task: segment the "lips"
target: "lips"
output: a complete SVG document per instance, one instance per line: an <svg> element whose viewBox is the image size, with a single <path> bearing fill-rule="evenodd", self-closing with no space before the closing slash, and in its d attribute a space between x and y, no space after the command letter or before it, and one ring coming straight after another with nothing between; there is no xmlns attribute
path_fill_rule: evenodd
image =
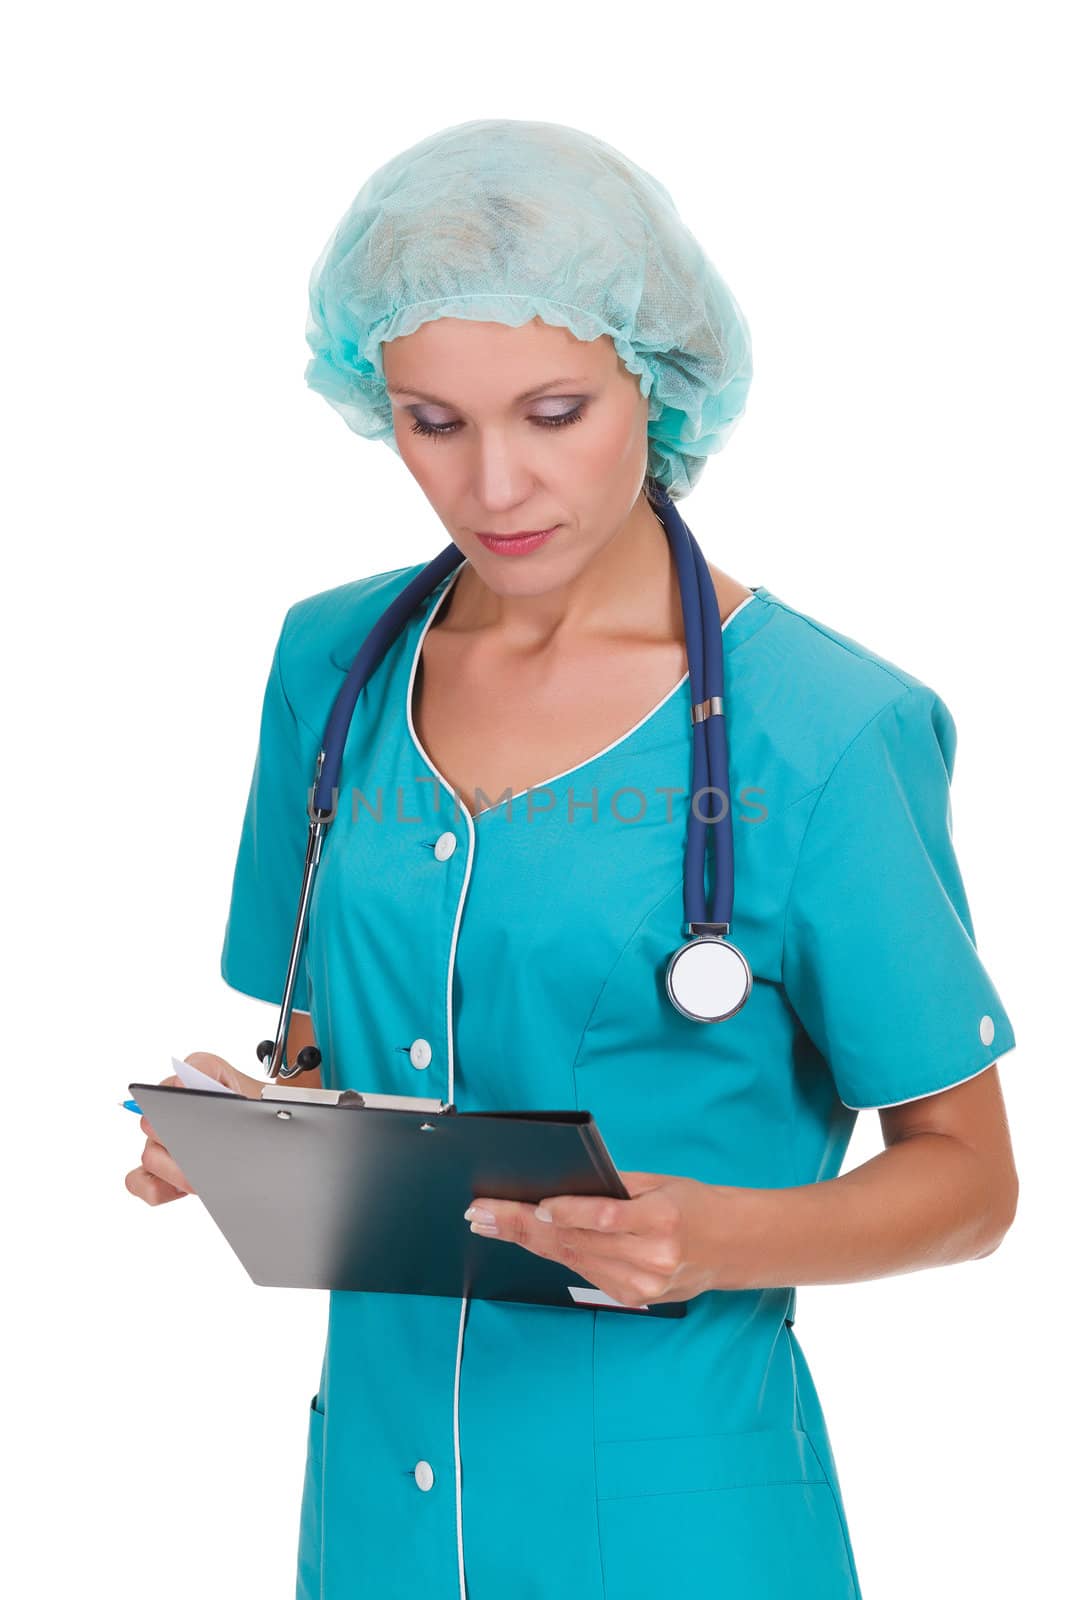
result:
<svg viewBox="0 0 1067 1600"><path fill-rule="evenodd" d="M539 530L523 530L513 533L507 533L486 531L478 533L478 537L498 539L519 538L528 538L552 531L552 527Z"/></svg>
<svg viewBox="0 0 1067 1600"><path fill-rule="evenodd" d="M502 535L483 533L477 533L480 542L488 549L497 554L515 556L538 549L552 537L560 525L540 531Z"/></svg>

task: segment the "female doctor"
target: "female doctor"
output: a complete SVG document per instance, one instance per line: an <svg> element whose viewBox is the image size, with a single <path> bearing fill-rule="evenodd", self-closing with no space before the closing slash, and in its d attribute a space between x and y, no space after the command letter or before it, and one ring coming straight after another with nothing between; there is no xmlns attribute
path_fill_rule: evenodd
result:
<svg viewBox="0 0 1067 1600"><path fill-rule="evenodd" d="M627 1184L628 1200L548 1195L539 1207L480 1193L465 1218L485 1251L524 1250L565 1263L604 1293L600 1304L573 1309L431 1296L333 1292L319 1386L311 1402L297 1565L300 1600L642 1600L661 1592L754 1600L860 1600L839 1477L815 1385L794 1330L796 1286L860 1280L988 1256L1013 1221L1017 1182L995 1061L1015 1044L1012 1025L978 953L949 823L956 727L942 698L917 677L778 597L709 565L721 637L730 790L706 816L731 816L736 900L728 935L752 974L742 1005L709 1026L673 1004L664 973L684 934L682 871L695 723L678 580L658 493L681 501L742 414L751 369L748 329L735 300L655 179L597 138L555 124L494 119L444 128L368 178L312 273L308 379L358 433L394 448L459 552L459 563L416 605L356 700L300 962L288 1061L313 1044L322 1062L299 1082L441 1098L461 1110L589 1108ZM424 562L376 572L291 605L271 663L221 962L225 981L260 1000L280 1003L307 834L307 803L326 718L358 647ZM145 1118L146 1150L126 1186L152 1205L190 1190ZM879 1109L885 1151L838 1177L858 1109ZM263 1085L209 1052L189 1060L250 1096ZM686 1300L680 1319L642 1317L636 1307Z"/></svg>

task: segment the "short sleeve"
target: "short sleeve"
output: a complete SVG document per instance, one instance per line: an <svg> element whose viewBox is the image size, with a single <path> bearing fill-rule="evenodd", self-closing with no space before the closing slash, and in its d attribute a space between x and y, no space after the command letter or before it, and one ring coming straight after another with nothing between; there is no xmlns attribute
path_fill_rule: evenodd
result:
<svg viewBox="0 0 1067 1600"><path fill-rule="evenodd" d="M855 1109L893 1105L939 1092L978 1074L1016 1044L1012 1025L978 953L964 885L952 840L950 789L957 730L947 706L934 691L917 684L908 688L866 723L840 756L818 795L801 842L784 921L783 980L786 995L809 1036L827 1062L843 1104Z"/></svg>
<svg viewBox="0 0 1067 1600"><path fill-rule="evenodd" d="M231 986L260 1000L281 1004L302 880L308 835L307 801L316 755L310 733L301 729L285 689L282 668L288 613L274 652L262 704L258 747L239 841L221 957L221 976ZM294 1010L309 1010L305 941L294 993Z"/></svg>

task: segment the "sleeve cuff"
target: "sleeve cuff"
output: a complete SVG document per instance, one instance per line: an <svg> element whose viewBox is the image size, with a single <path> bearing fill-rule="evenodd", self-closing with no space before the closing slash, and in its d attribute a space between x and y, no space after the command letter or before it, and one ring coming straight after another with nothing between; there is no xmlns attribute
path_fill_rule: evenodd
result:
<svg viewBox="0 0 1067 1600"><path fill-rule="evenodd" d="M1006 1037L1003 1041L998 1041L997 1055L990 1059L983 1059L979 1065L960 1072L959 1076L947 1081L928 1082L925 1087L910 1086L911 1092L892 1100L866 1100L859 1102L852 1102L839 1095L842 1104L853 1110L883 1109L916 1101L947 1090L978 1076L995 1064L1017 1046L1013 1031L1008 1027Z"/></svg>

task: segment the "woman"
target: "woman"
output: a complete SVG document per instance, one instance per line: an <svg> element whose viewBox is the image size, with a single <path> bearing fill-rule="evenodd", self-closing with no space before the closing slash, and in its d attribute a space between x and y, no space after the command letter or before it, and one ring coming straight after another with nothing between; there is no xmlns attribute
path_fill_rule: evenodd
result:
<svg viewBox="0 0 1067 1600"><path fill-rule="evenodd" d="M731 936L753 969L748 1001L720 1025L702 1027L670 1005L663 970L683 937L681 887L693 727L677 576L650 486L682 499L742 413L750 370L748 330L735 302L657 181L593 137L553 124L481 120L446 129L392 160L366 183L318 261L313 278L308 378L358 432L394 447L464 559L420 606L358 698L311 911L288 1059L314 1041L325 1086L440 1097L460 1110L589 1108L631 1195L621 1202L549 1195L541 1208L480 1194L467 1218L490 1250L523 1249L562 1261L619 1304L571 1309L436 1296L333 1293L319 1389L311 1403L298 1562L298 1596L627 1599L690 1589L727 1600L858 1600L860 1591L830 1439L794 1324L797 1284L854 1281L990 1254L1013 1220L1016 1178L995 1064L1015 1034L979 956L948 823L955 724L936 692L855 641L711 565L722 629L737 897ZM300 600L288 610L271 667L222 957L224 979L251 996L279 1002L306 839L306 799L328 711L357 647L419 562ZM146 1123L150 1142L129 1187L154 1204L189 1187ZM879 1108L886 1150L838 1177L858 1108ZM249 1095L261 1084L206 1052L189 1059ZM681 1299L685 1318L643 1318L634 1307Z"/></svg>

